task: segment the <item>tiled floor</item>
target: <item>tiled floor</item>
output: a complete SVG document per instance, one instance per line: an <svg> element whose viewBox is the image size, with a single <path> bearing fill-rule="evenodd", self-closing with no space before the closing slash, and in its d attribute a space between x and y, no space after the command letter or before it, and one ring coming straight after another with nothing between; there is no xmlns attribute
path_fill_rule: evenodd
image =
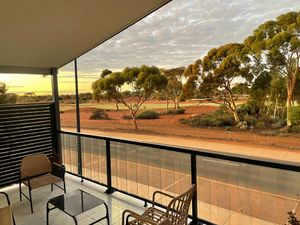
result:
<svg viewBox="0 0 300 225"><path fill-rule="evenodd" d="M33 199L34 213L31 215L29 201L23 198L22 202L19 201L18 185L14 185L0 190L0 191L4 191L9 195L13 211L16 221L16 225L46 225L46 202L51 198L63 194L63 191L55 187L53 192L50 191L50 186L42 187L33 191L32 194ZM79 178L67 174L66 178L67 192L71 192L72 190L81 189L104 200L108 205L111 224L116 225L121 225L122 217L122 213L124 209L130 209L139 213L140 212L144 211L143 202L117 192L110 195L104 193L106 189L105 187L86 181L81 183ZM105 209L102 205L98 207L78 216L77 219L79 225L84 225L89 224L105 215ZM74 224L73 219L57 209L50 212L49 220L51 225L68 225ZM101 220L103 221L96 223L105 225L107 224L106 220ZM0 201L2 206L5 201L1 197Z"/></svg>

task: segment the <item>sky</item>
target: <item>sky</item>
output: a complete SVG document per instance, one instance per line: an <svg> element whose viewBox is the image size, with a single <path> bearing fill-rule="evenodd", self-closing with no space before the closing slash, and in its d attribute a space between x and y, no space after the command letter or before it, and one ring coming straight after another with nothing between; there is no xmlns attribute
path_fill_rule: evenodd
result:
<svg viewBox="0 0 300 225"><path fill-rule="evenodd" d="M116 36L84 55L78 59L79 79L79 88L81 92L86 92L90 91L91 83L97 79L101 71L106 68L116 71L120 71L127 66L154 65L161 68L169 68L181 66L187 66L196 60L203 57L211 48L232 42L242 42L259 25L267 20L273 20L281 14L291 11L300 11L300 5L298 0L174 0L162 8L150 15ZM0 75L0 81L5 81L8 85L11 92L23 92L32 90L38 93L51 92L50 78L41 76L38 80L32 81L34 77L26 76L14 76L13 80L4 75ZM71 63L60 69L59 78L59 83L60 93L74 93L74 68Z"/></svg>

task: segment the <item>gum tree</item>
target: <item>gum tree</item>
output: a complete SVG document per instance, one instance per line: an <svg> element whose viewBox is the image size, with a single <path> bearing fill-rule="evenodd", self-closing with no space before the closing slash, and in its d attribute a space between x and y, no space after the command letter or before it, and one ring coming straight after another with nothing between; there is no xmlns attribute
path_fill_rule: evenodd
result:
<svg viewBox="0 0 300 225"><path fill-rule="evenodd" d="M291 107L297 79L299 72L300 48L300 12L290 12L280 16L274 21L268 21L262 24L256 29L254 30L252 35L247 38L244 42L246 51L251 55L253 62L261 68L267 71L273 71L284 78L287 95L286 101L287 113L287 126L291 126L292 124L290 116Z"/></svg>
<svg viewBox="0 0 300 225"><path fill-rule="evenodd" d="M163 76L158 68L154 66L150 67L144 65L140 67L130 67L125 68L122 72L117 72L111 73L104 77L94 82L92 87L93 91L101 94L107 96L107 98L111 99L126 106L129 110L133 121L134 126L137 131L138 128L136 118L138 112L141 106L156 92L166 87L167 83L167 80L165 76Z"/></svg>
<svg viewBox="0 0 300 225"><path fill-rule="evenodd" d="M200 92L206 95L213 97L217 97L223 100L232 113L237 124L241 121L237 112L237 106L233 90L234 85L240 82L249 82L253 79L249 71L249 67L245 65L247 64L247 59L242 53L243 45L235 43L231 43L219 47L211 49L203 59L202 64L202 81L200 87Z"/></svg>
<svg viewBox="0 0 300 225"><path fill-rule="evenodd" d="M185 68L183 67L177 67L179 68L175 68L163 70L163 73L166 77L168 81L166 89L167 98L170 98L174 103L174 107L175 109L179 109L180 98L182 94L183 89L183 85L182 81L183 75Z"/></svg>

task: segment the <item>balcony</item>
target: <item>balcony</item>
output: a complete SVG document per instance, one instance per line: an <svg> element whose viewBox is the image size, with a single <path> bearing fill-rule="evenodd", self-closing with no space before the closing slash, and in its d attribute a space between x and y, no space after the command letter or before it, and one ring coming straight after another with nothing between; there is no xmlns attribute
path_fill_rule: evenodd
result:
<svg viewBox="0 0 300 225"><path fill-rule="evenodd" d="M49 198L61 194L61 190L55 190L52 194L49 187L44 187L33 191L34 207L40 209L31 216L27 200L19 201L18 196L18 188L14 186L6 186L17 182L18 178L19 163L23 156L41 152L51 155L59 150L62 161L69 173L67 181L67 191L80 188L107 201L113 224L120 224L122 210L129 208L139 211L143 210L144 203L150 202L154 191L159 190L175 195L184 191L192 184L197 184L197 193L193 200L190 215L191 221L206 224L218 224L227 225L250 224L274 225L287 223L287 211L300 212L299 203L299 187L300 169L299 165L283 161L266 159L219 152L209 152L205 150L180 147L150 143L143 141L134 141L62 131L56 131L55 122L54 104L43 104L3 106L0 111L3 128L1 141L2 145L1 172L1 185L6 187L0 191L7 191L11 197L17 224L43 224L45 220L46 203ZM65 220L65 216L57 214L50 219L51 223L58 224ZM82 222L92 219L92 215L88 214L82 218ZM167 205L167 199L161 199L160 205Z"/></svg>
<svg viewBox="0 0 300 225"><path fill-rule="evenodd" d="M26 1L13 4L13 8L8 4L8 10L3 10L1 24L3 34L0 38L1 49L0 72L5 73L37 74L50 75L52 79L52 90L53 102L49 104L5 105L0 107L0 190L9 193L17 225L37 225L46 224L46 202L51 198L61 194L61 190L50 191L50 187L43 187L33 191L34 214L30 214L30 206L27 200L20 202L17 183L21 159L29 154L43 153L49 156L58 156L67 169L67 192L77 189L82 189L106 201L108 205L111 224L121 224L121 214L124 209L130 209L141 213L150 201L154 191L160 190L176 196L192 184L197 184L197 192L193 199L190 211L190 224L223 225L278 225L287 223L287 212L292 211L300 214L299 202L300 198L300 165L292 162L213 151L206 151L204 147L191 148L151 143L144 141L136 141L85 134L81 132L80 119L77 67L77 58L95 46L103 42L165 4L170 0L141 1L129 0L125 2L120 1L117 8L112 1L93 2L88 8L84 1L71 5L67 2L48 2ZM66 132L61 129L60 120L58 78L58 69L73 59L76 95L76 132ZM73 224L72 219L55 209L50 216L50 224ZM79 217L79 224L88 224L103 216L98 208ZM162 207L167 204L167 200L162 198L158 204ZM114 20L108 22L107 18L111 18L111 9L114 9ZM32 9L29 17L26 9ZM73 12L83 12L78 14Z"/></svg>

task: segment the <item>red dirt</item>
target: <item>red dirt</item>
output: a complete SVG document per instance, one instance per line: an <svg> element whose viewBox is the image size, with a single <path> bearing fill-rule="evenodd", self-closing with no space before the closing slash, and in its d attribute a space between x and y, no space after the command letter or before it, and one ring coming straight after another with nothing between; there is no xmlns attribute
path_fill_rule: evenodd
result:
<svg viewBox="0 0 300 225"><path fill-rule="evenodd" d="M183 138L200 140L198 139L220 142L242 144L254 146L267 146L285 149L296 149L300 150L299 139L299 135L285 137L279 136L261 135L247 131L234 130L230 133L221 128L194 128L184 125L179 122L179 118L188 118L195 114L203 114L215 111L217 107L213 106L190 106L185 108L187 113L180 115L161 115L159 119L151 120L138 120L139 131L135 131L131 120L126 120L122 119L123 114L129 115L128 110L121 110L117 112L113 110L105 112L113 119L107 120L88 120L94 108L80 108L81 118L81 127L84 129L93 129L103 131L128 133L139 134L147 134L163 136L179 137ZM75 127L75 110L68 110L61 114L62 127ZM162 113L165 110L155 110Z"/></svg>

